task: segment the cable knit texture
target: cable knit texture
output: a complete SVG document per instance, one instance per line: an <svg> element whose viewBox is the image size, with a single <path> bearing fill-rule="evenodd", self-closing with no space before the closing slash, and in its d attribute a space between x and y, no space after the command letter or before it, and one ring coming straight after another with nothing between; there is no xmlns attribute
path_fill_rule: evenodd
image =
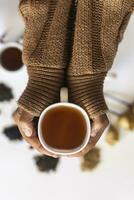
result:
<svg viewBox="0 0 134 200"><path fill-rule="evenodd" d="M68 67L68 82L70 101L78 104L84 108L91 117L104 113L107 109L103 95L103 83L108 70L111 68L118 48L118 44L122 39L134 7L134 0L77 0L21 0L19 8L26 25L24 37L23 62L27 65L29 80L27 87L18 102L19 105L29 112L36 116L39 116L42 110L47 106L56 101L59 95L59 91L64 82L65 77L64 72Z"/></svg>
<svg viewBox="0 0 134 200"><path fill-rule="evenodd" d="M27 66L28 76L29 74L29 80L26 88L22 95L18 101L19 106L26 110L35 116L39 116L43 109L54 102L58 101L60 90L64 83L64 69L66 66L68 55L66 49L67 43L69 46L69 41L67 42L67 30L71 7L72 7L72 0L65 1L61 0L22 0L19 5L20 11L24 19L26 27L25 28L24 38L23 59L24 64Z"/></svg>
<svg viewBox="0 0 134 200"><path fill-rule="evenodd" d="M124 33L132 13L132 9L134 2L134 0L90 0L78 0L77 4L77 8L75 24L75 31L73 41L72 51L72 55L68 71L69 91L71 101L78 104L84 108L88 113L91 118L95 117L106 112L107 108L104 98L103 93L103 86L104 80L108 70L110 69L113 63L115 56L117 52L119 42L122 40Z"/></svg>

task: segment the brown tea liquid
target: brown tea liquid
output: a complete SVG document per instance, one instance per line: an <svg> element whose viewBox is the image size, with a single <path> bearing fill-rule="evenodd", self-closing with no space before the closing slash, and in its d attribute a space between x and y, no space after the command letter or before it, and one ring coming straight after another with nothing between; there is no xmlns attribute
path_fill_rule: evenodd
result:
<svg viewBox="0 0 134 200"><path fill-rule="evenodd" d="M15 47L10 47L6 49L5 49L2 53L0 57L1 65L7 70L11 71L15 71L19 69L23 66L22 57L22 51L19 49Z"/></svg>
<svg viewBox="0 0 134 200"><path fill-rule="evenodd" d="M62 106L54 108L47 112L43 120L42 127L43 136L45 140L46 143L50 146L54 148L67 150L76 148L80 146L83 142L86 134L87 129L85 120L82 114L77 109L64 106Z"/></svg>

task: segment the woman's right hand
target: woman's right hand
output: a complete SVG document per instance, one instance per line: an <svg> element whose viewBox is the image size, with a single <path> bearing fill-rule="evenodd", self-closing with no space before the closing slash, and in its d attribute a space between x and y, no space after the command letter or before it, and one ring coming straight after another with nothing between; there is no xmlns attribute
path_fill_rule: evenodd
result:
<svg viewBox="0 0 134 200"><path fill-rule="evenodd" d="M40 152L47 155L54 156L45 150L41 145L38 139L37 134L34 128L33 121L33 117L39 117L41 113L44 109L50 105L59 101L59 97L60 89L64 83L64 76L66 64L65 61L66 61L65 56L67 53L65 49L66 43L66 36L68 24L68 17L70 13L70 9L72 4L72 0L65 1L59 0L61 1L36 1L22 0L19 5L19 9L24 20L25 24L25 28L23 44L23 56L22 56L24 64L27 66L27 70L29 78L26 88L21 96L18 101L18 108L14 114L14 118L17 124L22 135L28 143L29 143ZM53 23L53 19L55 20Z"/></svg>
<svg viewBox="0 0 134 200"><path fill-rule="evenodd" d="M39 152L42 154L56 158L58 157L56 155L49 152L42 146L37 136L36 130L34 126L33 119L34 117L32 115L21 108L18 107L16 111L14 112L13 116L16 123L17 124L20 131L20 132L25 140L34 148Z"/></svg>
<svg viewBox="0 0 134 200"><path fill-rule="evenodd" d="M34 148L39 152L42 154L56 158L57 156L53 154L52 154L46 150L44 148L41 144L37 136L36 130L34 126L33 119L34 117L32 115L21 108L18 107L16 111L14 112L13 117L20 131L20 132L25 140Z"/></svg>

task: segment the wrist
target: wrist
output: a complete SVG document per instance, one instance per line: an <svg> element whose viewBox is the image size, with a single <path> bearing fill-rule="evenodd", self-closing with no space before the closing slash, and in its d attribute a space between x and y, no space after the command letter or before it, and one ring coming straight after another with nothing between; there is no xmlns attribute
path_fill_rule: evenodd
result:
<svg viewBox="0 0 134 200"><path fill-rule="evenodd" d="M34 66L28 66L29 80L27 84L27 86L18 101L18 106L22 108L26 111L33 115L38 117L45 108L58 100L61 86L63 85L64 77L64 72L63 70L55 69L47 70L47 68L39 68Z"/></svg>
<svg viewBox="0 0 134 200"><path fill-rule="evenodd" d="M93 118L99 115L106 113L106 112L108 109L106 104L105 101L103 93L103 87L104 81L106 74L106 72L102 72L102 73L95 74L79 76L69 76L69 82L70 88L69 86L70 94L70 101L71 101L79 105L86 110L90 117Z"/></svg>

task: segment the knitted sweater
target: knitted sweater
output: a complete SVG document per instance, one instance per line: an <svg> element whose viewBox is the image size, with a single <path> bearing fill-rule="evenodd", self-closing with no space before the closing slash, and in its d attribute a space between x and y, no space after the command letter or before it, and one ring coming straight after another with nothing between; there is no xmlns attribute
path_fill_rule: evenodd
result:
<svg viewBox="0 0 134 200"><path fill-rule="evenodd" d="M108 71L111 67L118 49L118 44L122 39L134 7L134 0L77 0L25 0L21 0L19 7L26 25L24 37L23 61L27 67L29 76L28 84L24 92L18 102L19 106L31 113L35 116L39 116L42 110L47 106L54 102L58 101L59 91L63 84L66 77L69 90L70 101L83 107L88 113L90 117L94 117L105 112L107 109L103 95L103 82Z"/></svg>

